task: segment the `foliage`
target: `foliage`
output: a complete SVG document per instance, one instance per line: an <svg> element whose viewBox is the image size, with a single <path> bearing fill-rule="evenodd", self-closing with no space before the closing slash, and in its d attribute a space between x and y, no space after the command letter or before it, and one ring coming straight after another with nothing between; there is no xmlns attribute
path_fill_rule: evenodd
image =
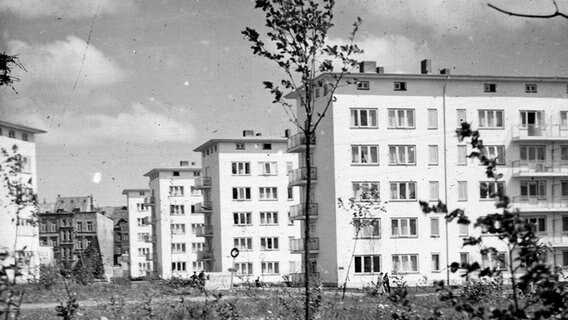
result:
<svg viewBox="0 0 568 320"><path fill-rule="evenodd" d="M104 267L102 262L102 258L100 254L97 249L92 246L90 246L82 252L79 259L74 267L73 266L72 275L73 279L79 283L85 285L93 283L96 279L100 279L104 278Z"/></svg>
<svg viewBox="0 0 568 320"><path fill-rule="evenodd" d="M17 55L9 55L4 52L0 54L0 87L5 86L10 86L15 92L15 88L13 87L13 83L20 80L12 75L12 70L16 67L25 70L24 66L21 63Z"/></svg>
<svg viewBox="0 0 568 320"><path fill-rule="evenodd" d="M42 264L40 267L40 274L38 282L44 290L49 290L59 283L61 283L62 279L61 274L58 267L51 265Z"/></svg>

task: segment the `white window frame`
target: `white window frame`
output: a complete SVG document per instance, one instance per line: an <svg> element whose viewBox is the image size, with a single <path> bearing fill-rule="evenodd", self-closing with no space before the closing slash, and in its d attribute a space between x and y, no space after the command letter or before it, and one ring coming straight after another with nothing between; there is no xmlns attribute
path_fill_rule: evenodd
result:
<svg viewBox="0 0 568 320"><path fill-rule="evenodd" d="M278 200L278 188L276 187L259 187L259 200L262 201L273 201Z"/></svg>
<svg viewBox="0 0 568 320"><path fill-rule="evenodd" d="M404 81L396 81L393 83L393 87L394 91L407 91L407 83Z"/></svg>
<svg viewBox="0 0 568 320"><path fill-rule="evenodd" d="M390 181L390 192L391 200L396 201L416 201L416 197L417 189L415 181ZM404 186L404 188L401 187Z"/></svg>
<svg viewBox="0 0 568 320"><path fill-rule="evenodd" d="M393 272L395 271L398 273L418 273L419 267L419 254L398 254L396 255L392 255L392 262Z"/></svg>
<svg viewBox="0 0 568 320"><path fill-rule="evenodd" d="M186 266L187 268L186 262L182 261L172 261L172 272L186 272L187 270Z"/></svg>
<svg viewBox="0 0 568 320"><path fill-rule="evenodd" d="M253 249L252 238L250 237L236 237L238 238L233 238L233 246L241 251L252 251Z"/></svg>
<svg viewBox="0 0 568 320"><path fill-rule="evenodd" d="M416 165L416 145L389 145L389 165Z"/></svg>
<svg viewBox="0 0 568 320"><path fill-rule="evenodd" d="M378 128L378 109L374 108L351 108L350 111L350 128L369 128L374 129Z"/></svg>
<svg viewBox="0 0 568 320"><path fill-rule="evenodd" d="M440 219L437 217L431 217L430 220L430 236L433 237L440 237L440 222L439 224Z"/></svg>
<svg viewBox="0 0 568 320"><path fill-rule="evenodd" d="M260 214L260 225L277 225L279 224L278 215L278 211L262 211L258 214Z"/></svg>
<svg viewBox="0 0 568 320"><path fill-rule="evenodd" d="M254 274L253 271L253 263L249 262L239 262L235 263L236 274L241 275L247 275L249 276Z"/></svg>
<svg viewBox="0 0 568 320"><path fill-rule="evenodd" d="M356 165L379 165L379 145L351 145L351 164Z"/></svg>
<svg viewBox="0 0 568 320"><path fill-rule="evenodd" d="M416 123L415 113L415 109L403 108L388 108L388 129L415 129ZM411 115L411 117L408 116Z"/></svg>
<svg viewBox="0 0 568 320"><path fill-rule="evenodd" d="M520 194L521 198L530 198L547 199L547 185L546 180L532 180L528 181L524 180L519 183L520 190Z"/></svg>
<svg viewBox="0 0 568 320"><path fill-rule="evenodd" d="M278 251L279 249L279 238L277 237L261 237L260 240L260 246L262 251Z"/></svg>
<svg viewBox="0 0 568 320"><path fill-rule="evenodd" d="M525 93L538 93L538 88L537 84L533 83L526 83L525 86Z"/></svg>
<svg viewBox="0 0 568 320"><path fill-rule="evenodd" d="M439 190L439 181L429 181L429 201L436 201L436 202L440 200Z"/></svg>
<svg viewBox="0 0 568 320"><path fill-rule="evenodd" d="M503 110L495 109L482 109L478 111L478 117L479 129L504 129L505 125L504 112ZM500 124L499 122L500 119Z"/></svg>
<svg viewBox="0 0 568 320"><path fill-rule="evenodd" d="M429 154L429 161L428 165L435 166L437 166L439 163L439 152L438 145L430 145L428 146Z"/></svg>
<svg viewBox="0 0 568 320"><path fill-rule="evenodd" d="M457 148L457 165L460 166L466 166L467 164L467 146L465 145L458 145Z"/></svg>
<svg viewBox="0 0 568 320"><path fill-rule="evenodd" d="M184 186L170 186L169 189L169 195L172 197L180 197L184 196Z"/></svg>
<svg viewBox="0 0 568 320"><path fill-rule="evenodd" d="M240 201L251 200L251 188L249 187L233 187L232 190L232 200Z"/></svg>
<svg viewBox="0 0 568 320"><path fill-rule="evenodd" d="M278 166L276 161L261 161L263 162L259 162L259 175L267 176L271 176L279 174L278 173Z"/></svg>
<svg viewBox="0 0 568 320"><path fill-rule="evenodd" d="M186 232L185 224L181 223L173 223L170 225L171 233L171 234L176 235L184 235Z"/></svg>
<svg viewBox="0 0 568 320"><path fill-rule="evenodd" d="M431 271L434 272L440 272L441 270L441 265L440 254L438 253L432 253L431 256Z"/></svg>
<svg viewBox="0 0 568 320"><path fill-rule="evenodd" d="M354 274L377 274L381 272L381 266L382 262L381 255L356 255L353 257L354 261Z"/></svg>
<svg viewBox="0 0 568 320"><path fill-rule="evenodd" d="M433 129L438 129L438 110L436 109L428 109L428 129L432 130Z"/></svg>
<svg viewBox="0 0 568 320"><path fill-rule="evenodd" d="M353 198L356 201L374 201L380 199L380 182L376 181L366 181L362 182L352 182Z"/></svg>
<svg viewBox="0 0 568 320"><path fill-rule="evenodd" d="M494 268L500 270L506 270L508 265L507 260L507 253L504 251L497 251L499 252L494 252L486 253L481 255L481 262L482 268L488 268L486 267Z"/></svg>
<svg viewBox="0 0 568 320"><path fill-rule="evenodd" d="M458 201L467 201L468 199L468 182L466 181L458 181Z"/></svg>
<svg viewBox="0 0 568 320"><path fill-rule="evenodd" d="M487 93L495 93L497 90L497 84L495 83L484 83L484 92Z"/></svg>
<svg viewBox="0 0 568 320"><path fill-rule="evenodd" d="M418 219L413 217L409 218L391 218L391 238L414 238L418 237ZM414 232L412 232L412 228L414 225Z"/></svg>
<svg viewBox="0 0 568 320"><path fill-rule="evenodd" d="M547 231L547 221L546 216L528 216L524 217L528 223L530 223L535 226L535 233L546 233ZM544 226L544 229L540 228ZM541 224L542 221L542 226Z"/></svg>
<svg viewBox="0 0 568 320"><path fill-rule="evenodd" d="M456 109L456 114L457 126L460 127L462 123L467 122L467 114L466 109Z"/></svg>
<svg viewBox="0 0 568 320"><path fill-rule="evenodd" d="M186 243L180 242L172 242L171 245L171 253L173 254L177 254L186 253Z"/></svg>
<svg viewBox="0 0 568 320"><path fill-rule="evenodd" d="M275 261L270 261L264 262L265 261L261 262L261 274L264 275L273 275L278 274L280 273L279 268L279 262Z"/></svg>
<svg viewBox="0 0 568 320"><path fill-rule="evenodd" d="M250 171L250 162L248 162L242 161L244 162L232 162L231 165L231 169L232 175L243 176L247 176L251 174Z"/></svg>
<svg viewBox="0 0 568 320"><path fill-rule="evenodd" d="M502 181L480 181L479 185L480 195L480 200L494 200L494 198L489 196L492 193L496 193L498 190L498 188L505 188L505 183ZM483 186L485 185L487 189L483 192ZM485 198L481 193L485 192Z"/></svg>
<svg viewBox="0 0 568 320"><path fill-rule="evenodd" d="M504 165L506 164L505 151L505 146L503 145L485 145L481 153L490 159L496 159L496 164L499 165Z"/></svg>
<svg viewBox="0 0 568 320"><path fill-rule="evenodd" d="M233 225L238 226L248 226L252 225L252 212L233 212Z"/></svg>
<svg viewBox="0 0 568 320"><path fill-rule="evenodd" d="M381 238L381 218L357 218L353 220L354 228L360 228L359 233L359 238L371 238L376 239Z"/></svg>
<svg viewBox="0 0 568 320"><path fill-rule="evenodd" d="M358 90L369 90L370 86L369 81L357 81L356 88Z"/></svg>
<svg viewBox="0 0 568 320"><path fill-rule="evenodd" d="M170 205L170 215L179 216L185 215L185 205L181 204L182 205Z"/></svg>

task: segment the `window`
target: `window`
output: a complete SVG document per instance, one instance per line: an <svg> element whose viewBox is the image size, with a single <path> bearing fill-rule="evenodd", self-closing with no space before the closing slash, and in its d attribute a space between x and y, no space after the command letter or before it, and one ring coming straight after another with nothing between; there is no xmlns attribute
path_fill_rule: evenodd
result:
<svg viewBox="0 0 568 320"><path fill-rule="evenodd" d="M277 225L278 223L278 212L260 212L260 224L263 225Z"/></svg>
<svg viewBox="0 0 568 320"><path fill-rule="evenodd" d="M236 187L232 188L232 199L235 200L250 200L251 198L251 192L250 187Z"/></svg>
<svg viewBox="0 0 568 320"><path fill-rule="evenodd" d="M378 200L380 199L380 195L379 182L352 182L353 193L353 197L355 201L367 201Z"/></svg>
<svg viewBox="0 0 568 320"><path fill-rule="evenodd" d="M271 150L272 148L272 144L268 143L264 143L263 145L262 143L262 150Z"/></svg>
<svg viewBox="0 0 568 320"><path fill-rule="evenodd" d="M564 233L568 232L568 216L562 216L562 230Z"/></svg>
<svg viewBox="0 0 568 320"><path fill-rule="evenodd" d="M479 110L478 114L479 116L479 128L504 128L503 115L503 110Z"/></svg>
<svg viewBox="0 0 568 320"><path fill-rule="evenodd" d="M409 273L418 272L418 255L414 254L408 254L404 255L392 255L392 262L393 268L396 272L403 273Z"/></svg>
<svg viewBox="0 0 568 320"><path fill-rule="evenodd" d="M438 201L439 199L439 182L437 181L430 181L429 184L429 191L430 201Z"/></svg>
<svg viewBox="0 0 568 320"><path fill-rule="evenodd" d="M183 262L179 261L177 262L172 262L172 272L185 272L186 270L186 262Z"/></svg>
<svg viewBox="0 0 568 320"><path fill-rule="evenodd" d="M185 206L183 205L170 205L170 214L173 215L184 215L185 213Z"/></svg>
<svg viewBox="0 0 568 320"><path fill-rule="evenodd" d="M279 274L279 262L262 262L261 265L261 271L263 275L275 274Z"/></svg>
<svg viewBox="0 0 568 320"><path fill-rule="evenodd" d="M564 199L568 198L568 181L561 181L560 184L560 188L561 198Z"/></svg>
<svg viewBox="0 0 568 320"><path fill-rule="evenodd" d="M253 264L249 262L244 262L246 263L235 263L235 265L236 273L239 275L253 275Z"/></svg>
<svg viewBox="0 0 568 320"><path fill-rule="evenodd" d="M463 122L466 122L466 110L464 109L458 109L456 110L457 116L457 126L460 127Z"/></svg>
<svg viewBox="0 0 568 320"><path fill-rule="evenodd" d="M259 162L259 169L260 175L277 175L277 162Z"/></svg>
<svg viewBox="0 0 568 320"><path fill-rule="evenodd" d="M407 91L406 82L399 82L395 81L394 84L394 90L397 91Z"/></svg>
<svg viewBox="0 0 568 320"><path fill-rule="evenodd" d="M40 240L40 246L48 246L48 239L45 237L41 237Z"/></svg>
<svg viewBox="0 0 568 320"><path fill-rule="evenodd" d="M438 110L436 109L428 109L428 129L437 129L438 127Z"/></svg>
<svg viewBox="0 0 568 320"><path fill-rule="evenodd" d="M484 86L484 92L496 92L496 84L494 83L485 83Z"/></svg>
<svg viewBox="0 0 568 320"><path fill-rule="evenodd" d="M292 187L288 187L287 190L287 199L289 200L293 200L294 198L293 188Z"/></svg>
<svg viewBox="0 0 568 320"><path fill-rule="evenodd" d="M250 225L252 224L251 219L251 212L234 212L233 215L234 221L234 225Z"/></svg>
<svg viewBox="0 0 568 320"><path fill-rule="evenodd" d="M438 237L440 236L439 223L439 218L435 217L437 218L432 218L430 219L430 223L431 237Z"/></svg>
<svg viewBox="0 0 568 320"><path fill-rule="evenodd" d="M482 150L481 154L491 159L496 159L497 164L500 165L504 165L505 163L505 147L502 145L486 145Z"/></svg>
<svg viewBox="0 0 568 320"><path fill-rule="evenodd" d="M522 198L533 198L546 199L546 181L542 180L533 180L529 181L520 181L520 193Z"/></svg>
<svg viewBox="0 0 568 320"><path fill-rule="evenodd" d="M416 200L416 186L415 182L391 182L390 184L391 196L391 200Z"/></svg>
<svg viewBox="0 0 568 320"><path fill-rule="evenodd" d="M458 165L467 165L467 146L463 145L458 145L457 148L458 159L457 162Z"/></svg>
<svg viewBox="0 0 568 320"><path fill-rule="evenodd" d="M377 273L381 272L381 262L380 255L366 255L364 256L354 256L354 270L355 274L370 273Z"/></svg>
<svg viewBox="0 0 568 320"><path fill-rule="evenodd" d="M9 130L8 135L9 138L15 138L16 136L15 131L13 130Z"/></svg>
<svg viewBox="0 0 568 320"><path fill-rule="evenodd" d="M204 224L202 223L192 223L191 226L191 234L197 234L198 231L205 231L204 228ZM185 234L185 231L184 232Z"/></svg>
<svg viewBox="0 0 568 320"><path fill-rule="evenodd" d="M439 154L437 145L430 145L428 146L429 154L429 165L438 165L438 154Z"/></svg>
<svg viewBox="0 0 568 320"><path fill-rule="evenodd" d="M469 229L467 224L458 224L458 228L459 228L458 232L458 236L463 237L468 236L469 234Z"/></svg>
<svg viewBox="0 0 568 320"><path fill-rule="evenodd" d="M377 109L351 109L351 128L378 128L377 121Z"/></svg>
<svg viewBox="0 0 568 320"><path fill-rule="evenodd" d="M137 218L137 224L138 226L142 226L146 225L146 218Z"/></svg>
<svg viewBox="0 0 568 320"><path fill-rule="evenodd" d="M244 150L245 148L245 144L243 143L236 143L235 146L236 150Z"/></svg>
<svg viewBox="0 0 568 320"><path fill-rule="evenodd" d="M437 253L433 253L431 256L431 270L432 272L436 272L440 271L440 255Z"/></svg>
<svg viewBox="0 0 568 320"><path fill-rule="evenodd" d="M195 253L200 252L198 251L203 251L204 247L204 243L198 242L193 242L192 245L192 252Z"/></svg>
<svg viewBox="0 0 568 320"><path fill-rule="evenodd" d="M260 187L259 190L259 199L262 200L277 200L277 187Z"/></svg>
<svg viewBox="0 0 568 320"><path fill-rule="evenodd" d="M568 111L560 111L560 115L561 121L560 125L561 129L568 129Z"/></svg>
<svg viewBox="0 0 568 320"><path fill-rule="evenodd" d="M546 232L546 217L528 217L527 216L526 221L534 226L534 231L539 233Z"/></svg>
<svg viewBox="0 0 568 320"><path fill-rule="evenodd" d="M376 218L377 219L354 219L353 223L356 229L359 229L359 238L381 238L381 228L380 219Z"/></svg>
<svg viewBox="0 0 568 320"><path fill-rule="evenodd" d="M28 133L22 133L22 140L25 141L29 141L29 138Z"/></svg>
<svg viewBox="0 0 568 320"><path fill-rule="evenodd" d="M389 124L389 128L415 128L414 115L414 109L388 109Z"/></svg>
<svg viewBox="0 0 568 320"><path fill-rule="evenodd" d="M174 253L185 253L186 251L186 244L184 243L172 243L171 246L171 252Z"/></svg>
<svg viewBox="0 0 568 320"><path fill-rule="evenodd" d="M171 224L171 233L174 234L185 234L185 224Z"/></svg>
<svg viewBox="0 0 568 320"><path fill-rule="evenodd" d="M204 270L204 262L202 261L193 261L192 264L192 270L196 272L199 271Z"/></svg>
<svg viewBox="0 0 568 320"><path fill-rule="evenodd" d="M358 81L357 84L357 90L369 90L369 81Z"/></svg>
<svg viewBox="0 0 568 320"><path fill-rule="evenodd" d="M458 201L466 201L468 200L467 181L458 181Z"/></svg>
<svg viewBox="0 0 568 320"><path fill-rule="evenodd" d="M389 148L389 165L416 165L416 157L415 146L411 145L390 145Z"/></svg>
<svg viewBox="0 0 568 320"><path fill-rule="evenodd" d="M378 164L378 145L351 145L352 153L352 164Z"/></svg>
<svg viewBox="0 0 568 320"><path fill-rule="evenodd" d="M484 268L491 267L489 268L494 268L499 270L503 270L506 269L507 265L506 260L506 253L504 252L483 252L482 255L482 267Z"/></svg>
<svg viewBox="0 0 568 320"><path fill-rule="evenodd" d="M469 264L469 253L465 252L460 252L460 266L463 266Z"/></svg>
<svg viewBox="0 0 568 320"><path fill-rule="evenodd" d="M490 181L488 182L480 182L480 199L492 199L498 195L496 194L504 194L504 182L500 182Z"/></svg>
<svg viewBox="0 0 568 320"><path fill-rule="evenodd" d="M525 92L528 93L537 93L537 84L525 84Z"/></svg>
<svg viewBox="0 0 568 320"><path fill-rule="evenodd" d="M180 176L180 172L178 171L173 171L173 174L171 175L176 176Z"/></svg>
<svg viewBox="0 0 568 320"><path fill-rule="evenodd" d="M232 174L235 175L250 175L250 163L248 162L232 162Z"/></svg>
<svg viewBox="0 0 568 320"><path fill-rule="evenodd" d="M77 221L76 224L76 230L80 232L84 230L83 229L82 225L83 225L81 221Z"/></svg>
<svg viewBox="0 0 568 320"><path fill-rule="evenodd" d="M139 242L143 242L149 239L150 234L148 233L138 233L137 236L137 238ZM63 238L65 238L64 236Z"/></svg>
<svg viewBox="0 0 568 320"><path fill-rule="evenodd" d="M40 232L47 232L47 223L45 222L41 222L40 225Z"/></svg>
<svg viewBox="0 0 568 320"><path fill-rule="evenodd" d="M260 240L261 250L278 250L279 248L278 241L278 237L268 237L264 238L261 238Z"/></svg>
<svg viewBox="0 0 568 320"><path fill-rule="evenodd" d="M567 162L568 160L568 145L561 145L560 148L560 160L563 162Z"/></svg>
<svg viewBox="0 0 568 320"><path fill-rule="evenodd" d="M544 145L541 145L531 146L524 145L519 147L520 153L520 160L524 162L541 162L545 161L546 157L545 151L546 149Z"/></svg>
<svg viewBox="0 0 568 320"><path fill-rule="evenodd" d="M290 171L294 170L293 169L293 162L289 161L287 161L286 164L286 174L289 175Z"/></svg>
<svg viewBox="0 0 568 320"><path fill-rule="evenodd" d="M147 206L142 203L137 203L136 206L137 207L137 211L146 211L148 210L148 206Z"/></svg>
<svg viewBox="0 0 568 320"><path fill-rule="evenodd" d="M242 251L248 251L252 250L252 238L234 238L234 247Z"/></svg>
<svg viewBox="0 0 568 320"><path fill-rule="evenodd" d="M394 218L391 221L392 234L391 232L392 237L413 237L417 236L417 218Z"/></svg>
<svg viewBox="0 0 568 320"><path fill-rule="evenodd" d="M185 196L184 195L184 187L182 186L170 186L169 188L169 192L170 196L175 197Z"/></svg>

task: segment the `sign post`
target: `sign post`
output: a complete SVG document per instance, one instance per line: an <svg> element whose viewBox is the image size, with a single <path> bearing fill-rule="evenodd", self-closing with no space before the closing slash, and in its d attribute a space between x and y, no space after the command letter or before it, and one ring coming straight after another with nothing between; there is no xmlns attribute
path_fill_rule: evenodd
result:
<svg viewBox="0 0 568 320"><path fill-rule="evenodd" d="M235 264L235 258L239 255L239 251L238 248L233 248L230 253L230 254L233 259L233 264L232 268L229 268L230 273L231 271L230 291L232 291L233 287L233 281L234 275L236 271Z"/></svg>

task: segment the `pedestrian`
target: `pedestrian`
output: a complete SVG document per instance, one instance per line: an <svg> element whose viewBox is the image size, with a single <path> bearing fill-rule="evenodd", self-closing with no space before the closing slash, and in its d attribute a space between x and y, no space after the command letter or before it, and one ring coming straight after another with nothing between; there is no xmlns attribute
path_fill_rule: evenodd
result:
<svg viewBox="0 0 568 320"><path fill-rule="evenodd" d="M260 286L261 286L259 277L257 277L256 281L255 279L255 284L258 289Z"/></svg>
<svg viewBox="0 0 568 320"><path fill-rule="evenodd" d="M198 278L200 287L205 287L205 282L206 280L204 271L203 270L199 273Z"/></svg>
<svg viewBox="0 0 568 320"><path fill-rule="evenodd" d="M390 284L390 280L388 274L389 273L385 273L383 280L384 287L386 292L389 294L390 294L391 290Z"/></svg>
<svg viewBox="0 0 568 320"><path fill-rule="evenodd" d="M385 289L383 279L383 273L381 272L378 277L377 280L376 286L377 294L382 296L385 291Z"/></svg>
<svg viewBox="0 0 568 320"><path fill-rule="evenodd" d="M192 286L196 286L198 278L198 277L195 271L194 271L193 275L190 278L190 285Z"/></svg>

